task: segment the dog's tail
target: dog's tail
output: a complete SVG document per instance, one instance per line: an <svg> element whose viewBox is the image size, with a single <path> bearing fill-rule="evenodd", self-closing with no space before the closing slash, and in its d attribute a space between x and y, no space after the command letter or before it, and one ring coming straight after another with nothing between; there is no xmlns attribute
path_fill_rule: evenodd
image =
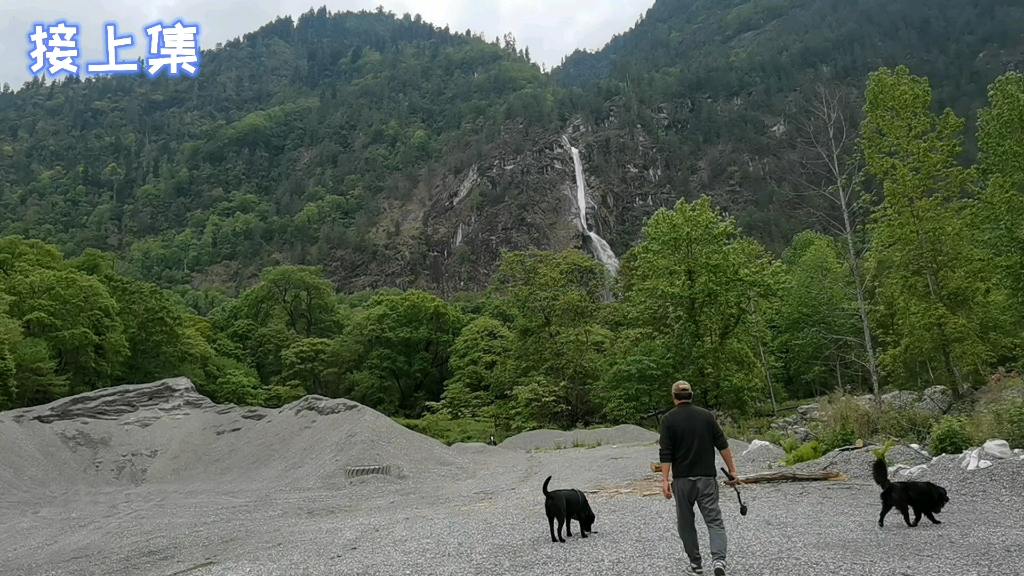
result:
<svg viewBox="0 0 1024 576"><path fill-rule="evenodd" d="M548 485L550 481L553 477L549 475L543 484L542 490L544 495L547 496L549 495Z"/></svg>
<svg viewBox="0 0 1024 576"><path fill-rule="evenodd" d="M884 491L891 483L888 478L888 468L885 459L877 458L873 465L873 478L876 484L878 484Z"/></svg>

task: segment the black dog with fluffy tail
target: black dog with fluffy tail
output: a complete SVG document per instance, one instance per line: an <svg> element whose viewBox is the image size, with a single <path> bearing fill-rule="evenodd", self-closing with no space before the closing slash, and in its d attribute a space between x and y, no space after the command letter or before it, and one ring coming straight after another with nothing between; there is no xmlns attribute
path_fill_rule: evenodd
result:
<svg viewBox="0 0 1024 576"><path fill-rule="evenodd" d="M884 459L878 458L873 466L873 474L874 480L882 489L881 498L883 506L878 521L878 526L883 527L885 517L893 507L901 512L906 523L910 527L917 527L923 513L934 524L942 523L932 515L940 512L949 499L945 489L931 482L906 481L898 482L891 482L888 478L888 468ZM909 509L913 509L915 517L912 523L909 516Z"/></svg>
<svg viewBox="0 0 1024 576"><path fill-rule="evenodd" d="M567 536L571 537L571 521L575 519L580 523L580 534L582 538L587 538L592 531L592 527L596 518L585 495L581 491L573 489L565 489L549 491L548 485L552 477L548 476L541 488L545 497L545 508L549 524L552 542L566 542L562 536L562 529L564 524ZM554 519L558 518L558 536L556 540L554 527Z"/></svg>

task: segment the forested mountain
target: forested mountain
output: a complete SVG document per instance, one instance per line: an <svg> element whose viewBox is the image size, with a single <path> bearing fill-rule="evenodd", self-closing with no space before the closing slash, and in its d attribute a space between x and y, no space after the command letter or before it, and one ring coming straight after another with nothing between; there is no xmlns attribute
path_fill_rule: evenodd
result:
<svg viewBox="0 0 1024 576"><path fill-rule="evenodd" d="M165 286L225 287L232 293L253 282L261 269L277 263L322 265L335 285L345 291L390 286L448 294L485 287L501 249L579 247L572 157L562 138L580 149L589 197L588 220L620 256L637 242L642 224L655 210L705 193L736 218L743 229L779 254L797 231L818 225L803 195L801 125L808 118L807 97L818 82L847 88L846 110L855 114L868 71L904 63L933 82L937 106L950 105L964 115L984 105L984 88L1001 73L1022 63L1024 10L1012 0L898 2L803 0L659 0L640 23L596 54L575 54L550 75L542 73L513 38L492 42L386 12L328 13L325 9L277 21L224 46L205 51L199 77L151 80L143 76L27 83L21 90L0 93L0 232L51 241L71 257L90 247L119 254L123 274Z"/></svg>
<svg viewBox="0 0 1024 576"><path fill-rule="evenodd" d="M353 399L395 417L484 418L486 432L640 421L666 404L665 385L681 377L694 384L699 403L741 418L772 414L782 399L839 391L944 388L953 398L969 398L995 371L1024 363L1024 84L1021 73L1024 9L1007 0L904 2L800 0L658 1L641 23L596 54L577 53L549 75L510 37L492 42L381 11L329 14L325 9L282 20L205 53L199 77L151 80L143 76L33 83L0 93L0 409L31 405L94 388L187 375L214 401L278 406L309 393ZM870 416L884 434L921 441L933 417L888 411ZM1021 430L1024 400L1007 397L976 434ZM853 429L841 413L820 446L849 445ZM606 239L619 259L613 262L594 233ZM587 184L580 200L577 172Z"/></svg>

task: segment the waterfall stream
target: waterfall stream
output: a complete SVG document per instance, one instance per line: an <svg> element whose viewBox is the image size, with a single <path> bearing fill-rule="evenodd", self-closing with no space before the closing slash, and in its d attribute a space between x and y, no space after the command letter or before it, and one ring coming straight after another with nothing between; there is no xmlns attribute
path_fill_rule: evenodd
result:
<svg viewBox="0 0 1024 576"><path fill-rule="evenodd" d="M613 276L617 274L620 262L606 241L595 232L589 230L586 219L586 192L582 162L577 148L570 146L575 168L575 176L577 187L577 202L580 218L581 231L595 258L605 266Z"/></svg>

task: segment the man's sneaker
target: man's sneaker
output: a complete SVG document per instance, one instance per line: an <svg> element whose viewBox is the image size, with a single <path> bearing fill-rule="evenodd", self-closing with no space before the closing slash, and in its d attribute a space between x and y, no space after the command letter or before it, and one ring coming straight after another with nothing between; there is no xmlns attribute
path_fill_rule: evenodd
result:
<svg viewBox="0 0 1024 576"><path fill-rule="evenodd" d="M690 564L688 569L686 573L690 575L703 575L703 570L701 565L694 564Z"/></svg>
<svg viewBox="0 0 1024 576"><path fill-rule="evenodd" d="M725 563L721 561L716 561L713 563L714 573L715 576L726 576Z"/></svg>

